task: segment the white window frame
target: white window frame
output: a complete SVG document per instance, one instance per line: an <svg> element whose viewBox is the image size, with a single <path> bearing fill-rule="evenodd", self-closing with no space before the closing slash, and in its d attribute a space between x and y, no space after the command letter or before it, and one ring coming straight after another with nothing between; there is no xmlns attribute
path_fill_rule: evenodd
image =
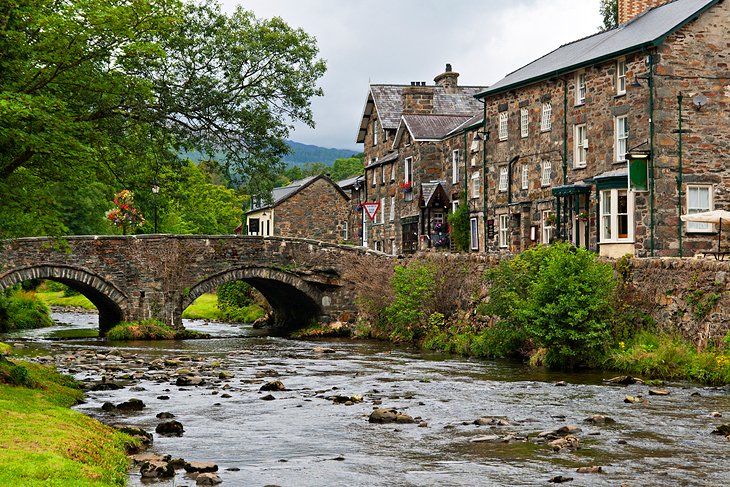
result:
<svg viewBox="0 0 730 487"><path fill-rule="evenodd" d="M385 219L386 203L386 198L381 196L379 213L380 215L379 221L382 225L383 224L385 223Z"/></svg>
<svg viewBox="0 0 730 487"><path fill-rule="evenodd" d="M395 196L391 196L390 199L389 217L389 221L393 222L395 219Z"/></svg>
<svg viewBox="0 0 730 487"><path fill-rule="evenodd" d="M343 240L346 241L347 241L349 237L348 228L348 223L349 222L345 221L343 223Z"/></svg>
<svg viewBox="0 0 730 487"><path fill-rule="evenodd" d="M396 242L394 238L392 238L390 239L391 245L391 254L393 255L397 255L397 251Z"/></svg>
<svg viewBox="0 0 730 487"><path fill-rule="evenodd" d="M404 183L407 183L412 182L412 157L408 157L404 159Z"/></svg>
<svg viewBox="0 0 730 487"><path fill-rule="evenodd" d="M580 71L576 73L575 86L575 105L577 106L585 104L587 89L586 75L585 71Z"/></svg>
<svg viewBox="0 0 730 487"><path fill-rule="evenodd" d="M452 151L452 184L457 184L459 181L459 157L460 153L459 149L457 149Z"/></svg>
<svg viewBox="0 0 730 487"><path fill-rule="evenodd" d="M378 120L374 120L373 125L373 146L377 146L378 144L378 135L379 127L378 129L379 122Z"/></svg>
<svg viewBox="0 0 730 487"><path fill-rule="evenodd" d="M552 127L552 106L551 102L545 102L542 104L541 121L541 131L544 132L550 131Z"/></svg>
<svg viewBox="0 0 730 487"><path fill-rule="evenodd" d="M545 187L551 185L552 175L552 169L550 160L545 160L542 162L541 175L541 186Z"/></svg>
<svg viewBox="0 0 730 487"><path fill-rule="evenodd" d="M627 64L625 59L617 59L616 76L616 91L617 95L623 95L626 93L627 85L626 78L627 68Z"/></svg>
<svg viewBox="0 0 730 487"><path fill-rule="evenodd" d="M386 167L384 163L382 166L381 164L381 184L385 184L386 182Z"/></svg>
<svg viewBox="0 0 730 487"><path fill-rule="evenodd" d="M521 108L520 113L520 121L521 137L526 139L529 135L529 110L526 108Z"/></svg>
<svg viewBox="0 0 730 487"><path fill-rule="evenodd" d="M634 240L634 193L625 188L614 188L599 191L599 232L600 244L621 243L632 243ZM626 215L627 221L627 235L623 237L618 236L619 219L622 215ZM619 195L625 194L627 199L627 213L618 214ZM611 234L607 236L607 224ZM610 194L610 199L605 197Z"/></svg>
<svg viewBox="0 0 730 487"><path fill-rule="evenodd" d="M710 211L714 209L714 197L713 185L709 184L686 184L686 202L687 214L692 214L706 211ZM714 224L710 223L696 222L686 222L686 232L691 233L710 233L714 232ZM691 204L691 193L700 190L707 190L708 207Z"/></svg>
<svg viewBox="0 0 730 487"><path fill-rule="evenodd" d="M499 185L498 190L501 192L506 192L508 189L509 180L508 182L508 168L509 167L505 166L500 167L499 180Z"/></svg>
<svg viewBox="0 0 730 487"><path fill-rule="evenodd" d="M587 164L588 138L587 135L587 124L583 123L584 124L578 124L574 126L574 159L573 168L585 168Z"/></svg>
<svg viewBox="0 0 730 487"><path fill-rule="evenodd" d="M373 171L372 184L373 187L377 186L377 167L373 167ZM373 165L377 162L377 158L373 158L371 164L373 164Z"/></svg>
<svg viewBox="0 0 730 487"><path fill-rule="evenodd" d="M479 251L479 239L478 220L475 216L470 219L470 249Z"/></svg>
<svg viewBox="0 0 730 487"><path fill-rule="evenodd" d="M499 216L499 248L509 248L510 219L510 214L503 214Z"/></svg>
<svg viewBox="0 0 730 487"><path fill-rule="evenodd" d="M395 162L391 164L391 171L390 178L391 182L394 182L396 179L396 164Z"/></svg>
<svg viewBox="0 0 730 487"><path fill-rule="evenodd" d="M451 203L451 213L455 213L458 209L459 205L459 200L453 200Z"/></svg>
<svg viewBox="0 0 730 487"><path fill-rule="evenodd" d="M473 173L471 177L472 187L472 198L479 198L481 190L481 179L479 171Z"/></svg>
<svg viewBox="0 0 730 487"><path fill-rule="evenodd" d="M499 112L499 127L498 131L499 135L499 141L503 141L508 139L508 125L509 115L507 111Z"/></svg>
<svg viewBox="0 0 730 487"><path fill-rule="evenodd" d="M529 189L529 166L530 165L526 164L522 166L521 185L521 189L525 190Z"/></svg>
<svg viewBox="0 0 730 487"><path fill-rule="evenodd" d="M614 131L615 135L614 140L615 160L618 162L626 162L626 155L628 148L629 129L628 122L628 116L625 115L615 117L614 126Z"/></svg>
<svg viewBox="0 0 730 487"><path fill-rule="evenodd" d="M550 244L553 234L553 226L547 223L548 218L553 214L553 210L542 210L542 217L541 221L542 227L542 240L541 240L543 244Z"/></svg>

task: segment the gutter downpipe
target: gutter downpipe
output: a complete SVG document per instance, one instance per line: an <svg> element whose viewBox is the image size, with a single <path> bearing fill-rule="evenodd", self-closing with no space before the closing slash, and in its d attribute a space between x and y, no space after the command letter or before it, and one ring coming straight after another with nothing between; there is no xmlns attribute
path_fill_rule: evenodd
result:
<svg viewBox="0 0 730 487"><path fill-rule="evenodd" d="M655 130L654 123L654 78L653 74L654 68L654 55L649 53L649 99L650 133L650 209L650 256L654 258L655 244L655 189L654 166L654 134Z"/></svg>
<svg viewBox="0 0 730 487"><path fill-rule="evenodd" d="M464 128L463 135L463 147L464 175L464 203L466 206L469 232L470 240L471 238L470 221L471 219L469 211L469 204L468 181L468 157L467 153L469 149L468 150L467 144L468 136L467 128ZM471 242L469 242L467 248L467 252L471 252Z"/></svg>
<svg viewBox="0 0 730 487"><path fill-rule="evenodd" d="M486 155L487 145L487 134L486 103L486 98L481 100L483 103L483 136L484 138L482 146L482 161L483 183L483 215L484 251L485 255L487 252L487 243L488 239L487 224L487 219L488 206L487 202L488 192L488 180L486 163L487 159Z"/></svg>
<svg viewBox="0 0 730 487"><path fill-rule="evenodd" d="M562 166L563 178L562 185L567 185L567 155L568 133L567 117L568 99L568 93L567 80L563 78L563 141ZM559 226L558 233L562 235L563 242L564 240L565 242L567 226L567 220L565 225L562 225L562 219L557 222ZM567 215L567 211L563 216L565 218ZM559 207L559 198L557 203Z"/></svg>
<svg viewBox="0 0 730 487"><path fill-rule="evenodd" d="M678 216L681 217L682 213L682 198L683 176L683 146L682 111L682 105L683 95L681 91L680 91L677 97L678 105L678 130L679 134L678 141L679 154L678 161L678 175L676 179L677 183L678 201L677 208L678 206ZM683 255L682 227L681 219L678 228L679 256L681 259Z"/></svg>

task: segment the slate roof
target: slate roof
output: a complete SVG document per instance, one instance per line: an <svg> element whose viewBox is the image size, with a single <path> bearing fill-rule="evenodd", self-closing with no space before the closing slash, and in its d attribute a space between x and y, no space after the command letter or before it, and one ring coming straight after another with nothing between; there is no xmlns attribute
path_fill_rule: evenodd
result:
<svg viewBox="0 0 730 487"><path fill-rule="evenodd" d="M385 129L394 130L398 128L403 110L402 97L402 91L411 85L396 85L374 84L370 87L357 138L357 143L364 142L368 121L374 110L377 110L381 126ZM485 86L458 86L458 93L448 93L444 87L438 86L427 86L433 93L433 114L462 115L471 115L481 108L481 103L474 98L476 94L484 90Z"/></svg>
<svg viewBox="0 0 730 487"><path fill-rule="evenodd" d="M444 181L430 181L432 182L422 183L421 185L423 196L424 207L430 206L431 200L436 193L438 188L441 187L441 190L445 196L446 194L445 188L447 183Z"/></svg>
<svg viewBox="0 0 730 487"><path fill-rule="evenodd" d="M662 43L666 37L685 25L722 0L675 0L667 4L649 10L616 28L590 36L562 46L527 65L509 74L504 78L477 95L478 98L506 91L520 85L529 84L552 77L645 48L656 46Z"/></svg>
<svg viewBox="0 0 730 487"><path fill-rule="evenodd" d="M364 176L360 175L339 181L336 183L341 189L346 190L353 188L358 181L362 187L363 186L364 180Z"/></svg>
<svg viewBox="0 0 730 487"><path fill-rule="evenodd" d="M440 115L403 115L402 119L412 136L414 140L439 140L457 128L462 126L474 117L468 116Z"/></svg>
<svg viewBox="0 0 730 487"><path fill-rule="evenodd" d="M379 166L388 163L392 162L398 159L399 155L399 151L394 151L389 153L381 159L372 162L366 166L366 169Z"/></svg>
<svg viewBox="0 0 730 487"><path fill-rule="evenodd" d="M342 189L342 187L335 183L328 177L324 175L319 175L315 176L311 176L300 180L295 181L288 185L283 187L275 188L272 191L272 204L266 204L251 209L246 214L257 212L269 208L275 207L293 195L310 185L315 181L319 179L324 179L331 184L341 193L343 197L349 200L349 196L346 195Z"/></svg>

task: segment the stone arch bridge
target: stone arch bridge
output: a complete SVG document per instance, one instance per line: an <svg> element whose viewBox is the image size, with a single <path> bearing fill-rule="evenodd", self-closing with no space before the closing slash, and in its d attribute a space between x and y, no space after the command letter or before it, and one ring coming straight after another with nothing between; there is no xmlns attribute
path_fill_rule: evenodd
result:
<svg viewBox="0 0 730 487"><path fill-rule="evenodd" d="M26 280L38 278L54 280L76 289L92 301L99 310L99 324L101 335L120 322L155 318L177 327L182 327L182 311L199 296L233 280L245 280L262 293L272 307L274 324L287 328L295 328L307 325L312 321L352 321L355 317L355 299L357 268L365 259L386 262L388 256L363 249L308 240L276 237L141 235L137 236L77 236L58 238L22 238L0 242L0 290Z"/></svg>

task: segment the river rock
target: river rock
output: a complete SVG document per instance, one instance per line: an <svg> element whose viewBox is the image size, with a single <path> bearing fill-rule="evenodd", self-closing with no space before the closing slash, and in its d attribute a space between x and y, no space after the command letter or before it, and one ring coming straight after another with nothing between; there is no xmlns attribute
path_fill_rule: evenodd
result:
<svg viewBox="0 0 730 487"><path fill-rule="evenodd" d="M334 349L325 347L317 346L319 347L315 347L311 350L315 353L326 354L333 354L337 352Z"/></svg>
<svg viewBox="0 0 730 487"><path fill-rule="evenodd" d="M645 382L641 379L626 375L627 376L620 376L609 379L604 380L605 383L613 384L618 385L630 385L638 383L642 383Z"/></svg>
<svg viewBox="0 0 730 487"><path fill-rule="evenodd" d="M102 411L111 411L115 409L116 409L116 407L113 403L109 402L104 402L101 407Z"/></svg>
<svg viewBox="0 0 730 487"><path fill-rule="evenodd" d="M116 406L118 410L127 411L140 411L145 408L145 404L141 399L132 398L127 401L121 403Z"/></svg>
<svg viewBox="0 0 730 487"><path fill-rule="evenodd" d="M141 428L136 427L132 427L124 425L115 425L114 427L121 432L131 436L137 439L141 442L144 447L148 447L152 445L153 441L153 437L151 433L147 432Z"/></svg>
<svg viewBox="0 0 730 487"><path fill-rule="evenodd" d="M392 408L375 408L369 417L369 423L397 423L406 424L415 422L413 418L406 414L400 413L396 410Z"/></svg>
<svg viewBox="0 0 730 487"><path fill-rule="evenodd" d="M665 389L651 389L648 391L649 395L664 396L670 395L670 391L669 391Z"/></svg>
<svg viewBox="0 0 730 487"><path fill-rule="evenodd" d="M571 424L572 425L566 425L559 428L554 431L558 435L564 435L568 434L573 435L582 431L582 430L579 426Z"/></svg>
<svg viewBox="0 0 730 487"><path fill-rule="evenodd" d="M642 396L636 396L629 395L625 396L624 401L626 403L642 403L643 401L644 400L640 397Z"/></svg>
<svg viewBox="0 0 730 487"><path fill-rule="evenodd" d="M259 399L267 401L275 400L276 399L272 394L268 394L262 397Z"/></svg>
<svg viewBox="0 0 730 487"><path fill-rule="evenodd" d="M175 418L175 415L169 412L161 412L156 415L156 418L161 419L170 419Z"/></svg>
<svg viewBox="0 0 730 487"><path fill-rule="evenodd" d="M712 434L726 436L730 435L730 423L726 423L728 424L723 424L718 426L713 432L712 430Z"/></svg>
<svg viewBox="0 0 730 487"><path fill-rule="evenodd" d="M176 386L196 386L203 385L205 381L202 377L198 376L179 376L176 380Z"/></svg>
<svg viewBox="0 0 730 487"><path fill-rule="evenodd" d="M481 417L472 423L481 426L485 426L489 425L494 426L511 426L511 424L506 418L502 417Z"/></svg>
<svg viewBox="0 0 730 487"><path fill-rule="evenodd" d="M602 473L603 471L601 466L583 466L585 467L580 467L576 469L576 473L591 474Z"/></svg>
<svg viewBox="0 0 730 487"><path fill-rule="evenodd" d="M186 462L183 467L186 472L190 473L194 472L203 473L207 473L214 472L218 471L218 467L215 463L209 462Z"/></svg>
<svg viewBox="0 0 730 487"><path fill-rule="evenodd" d="M281 381L275 380L277 381L272 381L265 384L258 390L260 391L286 391L286 387L284 385Z"/></svg>
<svg viewBox="0 0 730 487"><path fill-rule="evenodd" d="M117 383L112 382L108 382L102 381L103 382L92 383L88 388L89 390L94 391L103 391L118 390L123 389L123 386Z"/></svg>
<svg viewBox="0 0 730 487"><path fill-rule="evenodd" d="M576 436L572 435L567 435L567 436L552 441L547 444L551 446L554 451L560 451L564 449L575 450L580 449L580 440Z"/></svg>
<svg viewBox="0 0 730 487"><path fill-rule="evenodd" d="M722 414L720 412L716 411L715 411L710 413L709 412L708 416L714 418L718 418L722 417Z"/></svg>
<svg viewBox="0 0 730 487"><path fill-rule="evenodd" d="M215 485L219 484L223 482L220 477L216 474L212 473L200 473L196 478L196 484L201 486L206 485Z"/></svg>
<svg viewBox="0 0 730 487"><path fill-rule="evenodd" d="M161 455L149 452L144 452L128 456L134 463L136 465L146 462L170 462L170 455Z"/></svg>
<svg viewBox="0 0 730 487"><path fill-rule="evenodd" d="M180 436L183 434L184 430L183 425L177 421L173 420L164 422L158 424L155 430L158 434Z"/></svg>
<svg viewBox="0 0 730 487"><path fill-rule="evenodd" d="M615 420L609 417L600 414L596 414L586 419L583 421L595 425L610 424L614 424Z"/></svg>
<svg viewBox="0 0 730 487"><path fill-rule="evenodd" d="M235 376L233 373L224 371L222 371L218 374L218 378L222 380L231 379L235 377Z"/></svg>
<svg viewBox="0 0 730 487"><path fill-rule="evenodd" d="M547 482L554 483L562 483L569 482L575 480L571 477L567 477L562 475L558 475L558 476L553 477Z"/></svg>
<svg viewBox="0 0 730 487"><path fill-rule="evenodd" d="M171 478L175 476L175 472L173 467L169 463L161 461L145 461L140 466L140 473L143 478Z"/></svg>

